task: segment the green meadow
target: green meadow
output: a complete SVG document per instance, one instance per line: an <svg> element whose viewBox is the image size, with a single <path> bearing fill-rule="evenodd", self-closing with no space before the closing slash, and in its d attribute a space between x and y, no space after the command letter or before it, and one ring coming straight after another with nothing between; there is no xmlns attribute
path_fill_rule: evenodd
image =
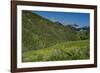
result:
<svg viewBox="0 0 100 73"><path fill-rule="evenodd" d="M28 51L23 53L23 61L28 62L33 61L31 62L35 61L33 62L42 61L51 61L66 60L75 60L79 59L77 60L89 59L89 44L88 40L83 40L85 41L72 41L60 43L50 47L41 49L39 50Z"/></svg>

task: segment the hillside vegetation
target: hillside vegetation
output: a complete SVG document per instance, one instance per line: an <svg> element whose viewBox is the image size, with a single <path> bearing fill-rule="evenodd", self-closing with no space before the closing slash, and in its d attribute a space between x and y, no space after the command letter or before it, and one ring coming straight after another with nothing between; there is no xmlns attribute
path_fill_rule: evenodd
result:
<svg viewBox="0 0 100 73"><path fill-rule="evenodd" d="M76 41L78 42L74 41L60 43L50 47L34 51L35 50L31 51L28 51L23 53L23 61L28 62L33 61L37 61L35 62L40 61L51 61L66 60L78 60L76 59L80 60L85 59L89 59L89 44L88 40L83 40L85 41Z"/></svg>
<svg viewBox="0 0 100 73"><path fill-rule="evenodd" d="M23 58L22 56L23 62L29 62L33 61L31 62L38 61L47 61L64 60L69 60L84 59L88 59L89 57L89 40L88 38L83 40L82 40L80 35L84 34L82 31L82 34L77 31L76 30L69 27L70 26L59 25L55 22L54 22L42 17L42 16L36 14L31 12L32 11L22 11L22 52ZM83 39L84 36L82 36Z"/></svg>

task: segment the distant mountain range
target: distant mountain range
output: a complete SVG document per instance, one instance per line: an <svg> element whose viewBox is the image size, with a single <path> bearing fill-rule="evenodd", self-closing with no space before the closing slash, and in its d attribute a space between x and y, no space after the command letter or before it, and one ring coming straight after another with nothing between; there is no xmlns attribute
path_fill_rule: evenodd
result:
<svg viewBox="0 0 100 73"><path fill-rule="evenodd" d="M67 27L76 29L76 31L82 31L80 30L89 31L90 29L90 27L88 26L78 27L78 25L76 24L71 24L65 25L57 21L55 23L59 25L63 25ZM75 26L76 26L76 27L75 28Z"/></svg>

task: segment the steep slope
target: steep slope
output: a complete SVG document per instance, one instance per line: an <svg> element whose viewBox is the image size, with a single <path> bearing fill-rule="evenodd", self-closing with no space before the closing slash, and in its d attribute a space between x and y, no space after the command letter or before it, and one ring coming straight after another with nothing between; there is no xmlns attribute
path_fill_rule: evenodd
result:
<svg viewBox="0 0 100 73"><path fill-rule="evenodd" d="M33 50L37 49L41 49L49 47L55 45L55 44L68 41L72 41L79 40L79 35L78 37L77 32L70 28L66 26L62 25L58 25L58 24L47 19L42 17L42 16L36 14L31 12L32 11L22 11L22 45L23 51Z"/></svg>

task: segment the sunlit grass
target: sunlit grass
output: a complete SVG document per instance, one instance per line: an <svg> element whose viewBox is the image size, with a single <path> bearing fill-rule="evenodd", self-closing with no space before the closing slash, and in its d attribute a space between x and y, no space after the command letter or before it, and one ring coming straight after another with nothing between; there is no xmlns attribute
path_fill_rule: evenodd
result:
<svg viewBox="0 0 100 73"><path fill-rule="evenodd" d="M22 58L23 62L31 62L46 61L51 61L66 60L78 60L89 59L89 40L82 40L78 41L70 41L66 42L58 43L56 45L46 48L39 49L37 50L33 50L21 53L23 54L23 56Z"/></svg>

